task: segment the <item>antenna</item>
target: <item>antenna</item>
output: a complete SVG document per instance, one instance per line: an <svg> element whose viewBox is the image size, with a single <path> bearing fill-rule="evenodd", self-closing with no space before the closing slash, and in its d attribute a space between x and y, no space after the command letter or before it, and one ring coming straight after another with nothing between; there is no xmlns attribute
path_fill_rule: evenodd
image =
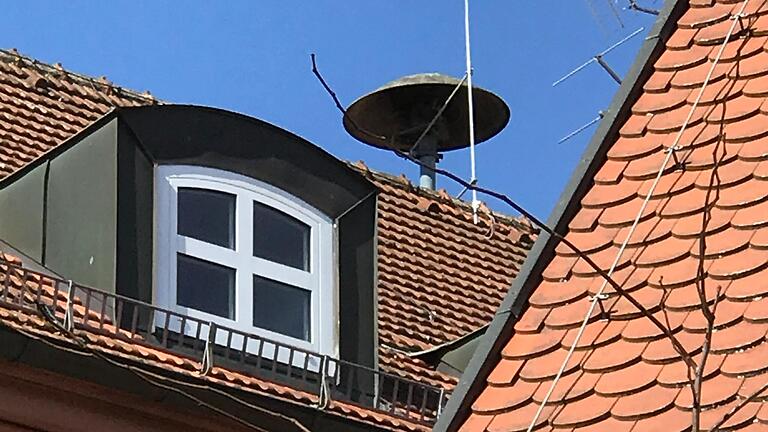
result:
<svg viewBox="0 0 768 432"><path fill-rule="evenodd" d="M477 184L476 169L475 146L474 116L474 112L472 92L472 72L473 74L471 59L470 37L469 16L469 0L464 0L464 7L465 37L466 74L468 86L467 88L468 114L468 123L470 147L470 155L471 175L470 184ZM477 199L477 192L474 188L472 191L472 200L471 204L473 212L473 219L474 225L478 223L477 211L480 203Z"/></svg>
<svg viewBox="0 0 768 432"><path fill-rule="evenodd" d="M612 32L606 24L606 20L615 20L622 30L625 26L618 9L615 4L615 0L584 0L595 21L607 37ZM607 18L602 15L608 15ZM598 1L601 5L597 5ZM608 12L604 12L607 8Z"/></svg>
<svg viewBox="0 0 768 432"><path fill-rule="evenodd" d="M599 111L597 116L593 119L562 138L558 142L558 145L566 141L603 119L605 115L604 111Z"/></svg>
<svg viewBox="0 0 768 432"><path fill-rule="evenodd" d="M644 27L642 27L632 32L632 33L603 51L599 53L581 65L554 82L552 85L554 87L563 82L585 68L590 64L594 62L598 63L617 83L621 84L621 79L617 73L605 62L603 57L610 52L639 34L644 31Z"/></svg>

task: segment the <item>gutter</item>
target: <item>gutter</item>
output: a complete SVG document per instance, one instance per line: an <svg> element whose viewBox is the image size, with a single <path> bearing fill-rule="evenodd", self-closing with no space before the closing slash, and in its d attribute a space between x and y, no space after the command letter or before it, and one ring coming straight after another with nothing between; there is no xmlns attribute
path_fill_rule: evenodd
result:
<svg viewBox="0 0 768 432"><path fill-rule="evenodd" d="M653 63L665 49L665 43L676 28L677 21L688 7L688 0L667 0L649 35L645 40L635 61L614 97L572 176L546 223L559 233L566 233L571 219L579 209L581 199L590 188L594 175L601 165L609 148L628 115L646 80L653 70ZM513 325L526 309L528 298L540 281L540 274L553 255L558 241L542 231L535 243L487 330L454 392L433 430L437 432L456 431L471 412L471 403L486 386L485 380L500 359L500 352L513 333Z"/></svg>

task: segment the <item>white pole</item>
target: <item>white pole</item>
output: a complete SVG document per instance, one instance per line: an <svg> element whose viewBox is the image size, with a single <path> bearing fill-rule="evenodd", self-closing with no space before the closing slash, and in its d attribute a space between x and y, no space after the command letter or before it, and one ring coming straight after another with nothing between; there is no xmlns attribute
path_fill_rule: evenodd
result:
<svg viewBox="0 0 768 432"><path fill-rule="evenodd" d="M470 43L469 14L469 0L464 0L465 42L466 66L468 105L469 127L470 152L471 166L471 175L470 184L475 185L477 181L476 174L475 147L474 118L472 74L471 54ZM473 220L476 225L478 222L478 212L479 202L477 199L477 191L472 189L472 198Z"/></svg>

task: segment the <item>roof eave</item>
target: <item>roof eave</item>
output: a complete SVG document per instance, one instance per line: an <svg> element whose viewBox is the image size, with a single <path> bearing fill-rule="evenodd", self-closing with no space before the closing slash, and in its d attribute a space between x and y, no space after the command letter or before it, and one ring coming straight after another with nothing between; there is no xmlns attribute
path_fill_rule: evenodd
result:
<svg viewBox="0 0 768 432"><path fill-rule="evenodd" d="M653 64L663 50L666 42L675 28L677 20L686 9L687 0L666 0L664 5L649 35L645 40L635 61L619 88L560 198L547 221L548 226L560 233L565 233L572 218L578 210L581 199L589 188L593 177L620 128L630 112L633 103L641 91L645 80L652 71ZM456 430L467 416L471 405L465 402L473 400L484 387L485 379L494 365L501 348L509 338L513 329L513 324L523 311L532 290L537 284L540 273L553 255L558 240L542 232L535 243L496 313L466 370L433 430L439 432Z"/></svg>

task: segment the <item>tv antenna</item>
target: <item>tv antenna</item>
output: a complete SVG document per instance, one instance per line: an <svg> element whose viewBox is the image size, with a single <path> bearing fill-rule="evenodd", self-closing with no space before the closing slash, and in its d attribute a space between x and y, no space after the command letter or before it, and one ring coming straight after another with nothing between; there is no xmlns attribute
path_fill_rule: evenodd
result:
<svg viewBox="0 0 768 432"><path fill-rule="evenodd" d="M627 36L591 58L584 63L551 84L554 87L568 79L588 66L593 63L596 63L600 66L619 84L621 84L621 78L608 64L604 59L604 56L644 31L644 27L641 27Z"/></svg>

